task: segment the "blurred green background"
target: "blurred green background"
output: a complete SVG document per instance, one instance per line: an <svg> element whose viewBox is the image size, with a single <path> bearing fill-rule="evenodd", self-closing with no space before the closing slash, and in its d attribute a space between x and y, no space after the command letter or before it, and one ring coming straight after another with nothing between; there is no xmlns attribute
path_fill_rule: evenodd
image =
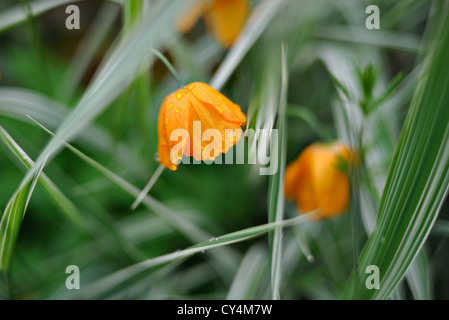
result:
<svg viewBox="0 0 449 320"><path fill-rule="evenodd" d="M222 83L221 92L240 105L247 116L249 128L270 128L277 126L279 97L281 86L281 43L285 43L289 81L286 108L286 163L292 162L307 145L328 138L351 142L352 130L362 125L365 129L361 147L365 153L360 185L369 200L360 199L357 223L354 227L353 212L331 219L286 228L283 235L280 295L281 299L337 299L341 297L354 267L354 252L360 253L368 237L369 222L363 212L376 212L399 135L410 106L424 60L437 0L351 1L273 1L251 1L252 16L240 39L231 50L221 49L200 20L188 34L180 34L172 27L148 24L164 33L156 46L170 61L186 83L198 81ZM70 205L60 203L40 183L36 185L20 229L9 269L1 274L1 297L7 299L67 299L71 298L132 299L268 299L272 297L270 238L266 235L146 269L140 273L124 272L117 284L105 276L137 263L182 249L218 236L269 222L270 177L259 175L256 165L180 165L176 173L165 170L149 193L158 204L142 205L133 213L129 208L136 197L68 149L64 148L45 167L44 172L79 214L79 219L70 215ZM66 30L65 25L67 2L6 28L1 22L15 7L24 10L43 0L0 1L0 124L32 160L36 160L51 137L28 118L26 113L55 132L84 95L95 74L118 45L118 40L134 36L133 23L140 29L153 10L174 10L175 5L164 7L164 1L136 1L124 10L119 3L104 1L80 1L81 30ZM157 168L157 117L163 98L177 88L161 61L150 62L148 53L133 73L134 80L128 85L126 72L113 72L108 76L123 80L123 85L104 111L70 140L76 148L141 190ZM449 215L447 200L423 248L423 266L414 277L404 277L389 298L394 299L449 299ZM361 120L342 121L342 99L340 84L352 92L360 92L356 69L364 69L371 64L377 73L374 91L376 97L381 95L399 72L405 77L375 111ZM2 213L27 171L3 141L0 145L0 209ZM370 4L378 5L381 12L381 30L365 29L365 8ZM66 290L67 265L78 265L81 271L81 290ZM294 203L286 202L285 218L292 218L298 215ZM126 21L125 10L131 10L134 21ZM230 57L238 59L237 66L226 64ZM216 76L227 74L223 84Z"/></svg>

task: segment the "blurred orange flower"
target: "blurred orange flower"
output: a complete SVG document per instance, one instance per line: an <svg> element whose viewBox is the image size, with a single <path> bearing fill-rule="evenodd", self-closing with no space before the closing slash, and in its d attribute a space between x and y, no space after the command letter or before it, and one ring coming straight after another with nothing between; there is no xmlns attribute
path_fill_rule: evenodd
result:
<svg viewBox="0 0 449 320"><path fill-rule="evenodd" d="M241 127L246 121L246 116L242 112L239 105L235 104L219 92L207 84L200 82L195 82L180 89L166 97L161 107L158 122L158 133L159 139L158 148L159 162L165 167L173 171L177 169L178 162L183 155L192 156L197 160L212 161L221 153L225 153L240 140L242 133ZM208 137L203 141L205 130L214 129L221 136L217 137L213 136L213 141ZM188 135L179 137L176 134L175 129L185 130ZM181 144L182 148L173 153L172 151L175 146ZM175 133L176 141L171 141L172 133Z"/></svg>
<svg viewBox="0 0 449 320"><path fill-rule="evenodd" d="M350 152L342 142L334 142L330 144L316 143L306 148L295 161L288 165L285 173L284 192L286 198L295 200L300 213L304 213L320 209L315 218L329 218L344 212L348 208L350 196L349 182L348 177L347 170L350 159Z"/></svg>
<svg viewBox="0 0 449 320"><path fill-rule="evenodd" d="M197 1L197 5L182 15L177 22L177 27L180 32L185 33L189 31L195 24L201 16L204 16L208 29L214 36L222 47L227 48L231 47L238 36L246 21L249 11L249 0L213 0L209 1L205 0Z"/></svg>

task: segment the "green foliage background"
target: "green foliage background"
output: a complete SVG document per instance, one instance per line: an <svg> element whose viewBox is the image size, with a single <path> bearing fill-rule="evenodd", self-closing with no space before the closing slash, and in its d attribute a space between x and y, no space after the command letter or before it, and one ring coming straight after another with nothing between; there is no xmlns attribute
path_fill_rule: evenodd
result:
<svg viewBox="0 0 449 320"><path fill-rule="evenodd" d="M81 31L65 29L66 7L71 2L63 0L5 1L0 2L0 184L1 240L0 297L6 299L279 299L449 299L448 207L444 203L448 188L449 75L446 54L449 48L449 10L447 1L267 0L252 1L252 13L238 41L229 51L219 47L200 20L189 34L181 35L175 29L176 16L196 1L172 0L80 1ZM279 170L277 176L260 176L258 165L180 165L177 172L164 171L140 207L133 213L129 207L157 168L157 116L164 97L177 88L165 66L151 54L150 48L158 49L169 59L186 83L200 80L211 84L241 106L247 116L249 129L279 129ZM284 203L282 189L283 170L309 143L339 139L361 150L361 170L352 174L351 209L343 216L315 223L298 216L294 203ZM381 290L365 290L365 266L372 264L380 266ZM378 4L381 14L381 30L365 29L366 6ZM81 271L81 290L66 290L66 266L77 265ZM27 115L55 133L53 138ZM250 136L243 143L254 147L256 140ZM268 143L262 137L257 143L260 149ZM247 157L255 156L250 147Z"/></svg>

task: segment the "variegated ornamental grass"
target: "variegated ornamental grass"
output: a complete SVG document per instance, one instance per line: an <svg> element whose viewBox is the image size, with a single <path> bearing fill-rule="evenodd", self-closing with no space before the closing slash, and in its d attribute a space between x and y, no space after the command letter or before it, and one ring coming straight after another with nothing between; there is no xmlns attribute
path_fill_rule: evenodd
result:
<svg viewBox="0 0 449 320"><path fill-rule="evenodd" d="M21 4L8 0L0 9L0 187L0 297L10 299L169 299L178 298L223 299L413 299L448 298L447 271L447 209L443 208L449 185L449 59L449 7L445 1L381 1L381 30L365 29L365 7L360 1L292 0L229 1L186 1L106 1L100 4L71 58L61 54L58 31L52 47L40 32L46 32L53 13L74 1L23 0ZM175 129L184 128L190 133L192 120L204 121L205 128L237 129L241 135L228 146L212 142L224 154L242 142L249 144L244 165L172 164L166 137ZM67 265L78 265L81 271L81 290L68 290L65 286ZM351 166L346 151L340 159L326 147L338 140L357 155L356 165ZM259 175L260 164L248 164L265 152L277 169L268 177ZM371 265L380 270L380 289L369 289L365 283ZM169 74L175 70L182 82L190 85L179 88ZM189 141L187 149L183 156L193 156L194 141ZM87 10L94 10L87 1L76 1ZM276 129L277 135L264 134Z"/></svg>

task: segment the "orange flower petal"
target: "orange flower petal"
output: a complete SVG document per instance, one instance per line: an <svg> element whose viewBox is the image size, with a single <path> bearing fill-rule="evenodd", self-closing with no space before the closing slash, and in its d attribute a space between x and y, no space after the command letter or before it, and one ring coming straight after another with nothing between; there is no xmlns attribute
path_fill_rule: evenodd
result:
<svg viewBox="0 0 449 320"><path fill-rule="evenodd" d="M298 182L298 178L300 175L301 169L302 167L301 156L287 166L285 171L284 186L284 194L286 198L290 200L294 199L296 195L296 191Z"/></svg>
<svg viewBox="0 0 449 320"><path fill-rule="evenodd" d="M222 47L227 48L231 47L238 36L245 23L249 9L249 0L213 0L207 16L206 17L206 21L215 37Z"/></svg>
<svg viewBox="0 0 449 320"><path fill-rule="evenodd" d="M339 167L339 161L343 159L348 162L350 161L350 153L346 147L340 141L329 145L318 143L312 145L306 148L297 159L287 167L286 172L284 186L285 194L287 199L295 199L300 212L309 212L320 208L317 218L331 217L345 211L349 204L349 181L346 173L341 171Z"/></svg>
<svg viewBox="0 0 449 320"><path fill-rule="evenodd" d="M195 82L187 86L187 90L193 93L196 98L204 103L209 107L218 111L223 118L227 121L237 123L241 125L245 124L246 120L246 116L242 112L240 106L232 102L222 94L212 87L204 83L200 82Z"/></svg>
<svg viewBox="0 0 449 320"><path fill-rule="evenodd" d="M171 154L171 159L172 163L175 163L182 158L183 151L184 149L184 154L189 154L189 137L178 137L176 141L171 141L171 134L176 134L173 130L180 129L186 130L183 132L188 134L191 123L191 102L185 89L181 88L171 95L166 108L165 115L167 126L167 136L169 143L170 151L176 145L181 142L182 143L182 147L177 154Z"/></svg>
<svg viewBox="0 0 449 320"><path fill-rule="evenodd" d="M300 212L305 213L318 209L319 205L317 201L316 193L311 169L314 157L315 146L310 147L306 148L297 161L299 162L298 166L296 186L296 190L294 190L295 195L296 199L296 203Z"/></svg>
<svg viewBox="0 0 449 320"><path fill-rule="evenodd" d="M173 171L177 169L177 163L182 157L183 152L189 154L189 137L180 136L173 130L180 129L185 129L184 133L188 133L191 120L191 103L184 89L179 89L178 91L166 97L161 107L158 122L158 130L159 142L158 146L159 162L169 169ZM178 150L177 154L171 154L171 150L179 143L183 146ZM172 134L174 134L173 139L178 139L173 141L170 139Z"/></svg>
<svg viewBox="0 0 449 320"><path fill-rule="evenodd" d="M202 137L206 130L213 129L220 135L210 137L210 141L202 139L201 143L195 143L191 142L191 155L197 160L204 160L202 161L214 160L220 153L225 153L240 140L242 134L242 130L239 123L225 121L220 111L215 108L211 108L200 101L193 93L188 91L192 105L192 121L199 121L201 124L201 132L194 132L195 127L191 128L191 137ZM235 132L235 136L231 134Z"/></svg>
<svg viewBox="0 0 449 320"><path fill-rule="evenodd" d="M343 212L347 208L349 201L349 182L346 174L345 174L338 169L338 157L340 156L348 160L347 153L342 150L346 150L343 146L335 145L329 147L321 145L316 148L312 171L314 187L319 207L323 216L331 216L335 214Z"/></svg>
<svg viewBox="0 0 449 320"><path fill-rule="evenodd" d="M179 161L183 155L192 156L197 160L213 160L222 153L225 153L241 139L242 133L241 125L246 122L246 117L241 111L239 106L233 103L219 92L204 83L197 82L168 95L162 105L159 116L158 125L159 144L158 149L160 163L171 170L176 170ZM175 132L176 129L184 129L180 132ZM170 140L172 134L175 141Z"/></svg>
<svg viewBox="0 0 449 320"><path fill-rule="evenodd" d="M166 111L168 100L170 100L171 96L167 96L164 101L161 107L158 120L158 154L159 162L171 170L176 170L176 166L171 163L170 158L170 147L168 143L169 140L167 136L167 130Z"/></svg>

